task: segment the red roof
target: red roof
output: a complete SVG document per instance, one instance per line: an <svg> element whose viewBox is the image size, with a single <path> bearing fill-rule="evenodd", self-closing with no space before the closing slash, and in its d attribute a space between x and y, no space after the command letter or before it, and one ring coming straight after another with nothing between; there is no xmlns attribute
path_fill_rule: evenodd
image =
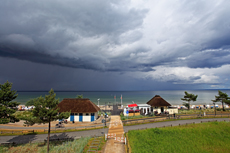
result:
<svg viewBox="0 0 230 153"><path fill-rule="evenodd" d="M128 107L137 107L139 105L135 104L129 104Z"/></svg>

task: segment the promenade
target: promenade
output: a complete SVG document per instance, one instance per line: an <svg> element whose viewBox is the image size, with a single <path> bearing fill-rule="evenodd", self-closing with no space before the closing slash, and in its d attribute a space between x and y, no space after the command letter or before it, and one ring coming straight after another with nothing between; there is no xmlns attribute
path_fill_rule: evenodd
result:
<svg viewBox="0 0 230 153"><path fill-rule="evenodd" d="M229 118L212 118L208 119L198 119L182 120L172 121L160 122L156 122L147 124L143 124L130 126L123 126L124 132L128 132L130 130L135 130L139 129L152 128L168 126L176 126L184 124L188 124L206 122L211 121L224 121L224 120L229 122L230 120ZM28 135L8 136L0 136L0 143L14 143L12 142L19 143L40 142L45 141L43 140L47 138L47 134L41 134L37 135ZM108 133L108 128L106 129L97 129L93 130L81 131L72 132L60 133L51 134L51 139L60 138L71 138L76 139L80 137L95 136L101 136L103 131L105 130L106 133Z"/></svg>

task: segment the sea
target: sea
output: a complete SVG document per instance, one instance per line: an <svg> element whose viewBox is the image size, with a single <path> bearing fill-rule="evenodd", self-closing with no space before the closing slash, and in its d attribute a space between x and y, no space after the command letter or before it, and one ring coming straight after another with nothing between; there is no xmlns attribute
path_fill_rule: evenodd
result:
<svg viewBox="0 0 230 153"><path fill-rule="evenodd" d="M184 101L180 99L183 98L185 90L162 90L164 91L70 91L66 92L60 91L55 91L56 95L56 97L60 102L65 98L76 98L78 94L83 96L83 98L88 98L97 105L105 105L117 103L122 103L122 105L126 105L134 103L139 104L145 104L156 95L159 95L168 102L172 105L182 105ZM191 102L191 105L209 105L213 104L212 100L215 99L215 95L218 95L218 90L186 90L189 94L190 93L198 95L197 101L193 102ZM23 105L28 101L35 98L42 96L48 95L50 93L42 91L38 92L31 92L19 91L17 92L18 96L15 101L20 102L21 105ZM230 90L226 89L224 90L220 90L225 93L227 93L230 97Z"/></svg>

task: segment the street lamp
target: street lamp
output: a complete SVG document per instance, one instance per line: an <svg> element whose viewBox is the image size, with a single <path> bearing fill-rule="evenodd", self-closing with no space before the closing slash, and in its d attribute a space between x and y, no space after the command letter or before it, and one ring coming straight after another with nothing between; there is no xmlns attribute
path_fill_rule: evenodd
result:
<svg viewBox="0 0 230 153"><path fill-rule="evenodd" d="M99 104L100 98L96 101L98 101L98 106L99 108Z"/></svg>

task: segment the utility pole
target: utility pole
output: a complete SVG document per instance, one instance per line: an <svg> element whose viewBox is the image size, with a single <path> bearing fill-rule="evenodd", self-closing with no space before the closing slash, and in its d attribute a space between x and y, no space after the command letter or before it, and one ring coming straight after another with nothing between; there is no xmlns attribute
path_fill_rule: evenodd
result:
<svg viewBox="0 0 230 153"><path fill-rule="evenodd" d="M121 107L122 105L122 94L121 96Z"/></svg>

